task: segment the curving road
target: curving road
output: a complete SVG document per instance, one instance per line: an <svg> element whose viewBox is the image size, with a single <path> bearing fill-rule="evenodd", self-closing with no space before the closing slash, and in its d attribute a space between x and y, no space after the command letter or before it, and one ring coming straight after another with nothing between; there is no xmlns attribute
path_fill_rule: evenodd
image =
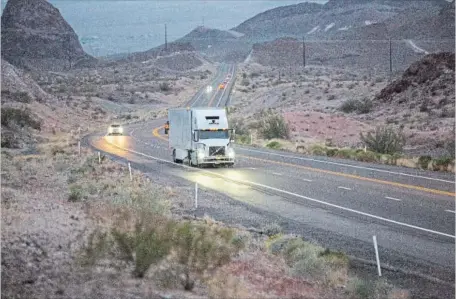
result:
<svg viewBox="0 0 456 299"><path fill-rule="evenodd" d="M441 298L454 297L454 286L455 256L455 190L454 175L328 158L320 158L237 145L237 161L234 169L217 168L197 169L172 163L166 136L162 132L163 119L129 126L126 129L129 136L113 137L90 136L89 140L92 146L112 155L137 162L145 172L161 172L165 175L173 175L228 195L238 203L281 219L281 223L287 230L298 233L327 247L345 252L360 259L375 261L371 236L377 235L382 264L433 277L451 283L438 293ZM213 90L210 94L204 87L188 102L186 106L223 106L229 103L229 95L234 81L235 65L223 64L211 84ZM222 82L229 73L232 78L225 89L218 89L218 84ZM217 217L224 218L223 210Z"/></svg>

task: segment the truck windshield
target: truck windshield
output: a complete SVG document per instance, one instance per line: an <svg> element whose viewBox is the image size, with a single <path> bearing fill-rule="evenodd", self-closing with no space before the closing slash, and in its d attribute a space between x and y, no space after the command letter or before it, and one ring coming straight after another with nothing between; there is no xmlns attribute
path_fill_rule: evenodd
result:
<svg viewBox="0 0 456 299"><path fill-rule="evenodd" d="M229 137L229 132L227 131L199 131L199 139L228 139Z"/></svg>

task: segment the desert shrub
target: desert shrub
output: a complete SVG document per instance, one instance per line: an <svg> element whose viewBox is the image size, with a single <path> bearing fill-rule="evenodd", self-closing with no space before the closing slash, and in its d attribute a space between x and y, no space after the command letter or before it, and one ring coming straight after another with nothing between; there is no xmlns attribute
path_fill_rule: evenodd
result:
<svg viewBox="0 0 456 299"><path fill-rule="evenodd" d="M284 139L289 139L289 129L288 125L283 117L283 116L277 114L267 113L260 122L260 132L265 139L271 139L275 138Z"/></svg>
<svg viewBox="0 0 456 299"><path fill-rule="evenodd" d="M338 151L338 149L334 148L330 149L329 148L326 152L326 155L329 157L333 157L337 155Z"/></svg>
<svg viewBox="0 0 456 299"><path fill-rule="evenodd" d="M356 153L356 160L363 162L375 162L379 160L379 154L375 153L376 152L368 151L365 152L362 150Z"/></svg>
<svg viewBox="0 0 456 299"><path fill-rule="evenodd" d="M364 279L354 278L351 279L347 288L348 289L349 297L355 299L359 299L382 298L392 298L389 296L392 291L392 288L385 280L381 279L374 281Z"/></svg>
<svg viewBox="0 0 456 299"><path fill-rule="evenodd" d="M241 84L243 86L247 86L251 83L250 82L247 78L243 78L245 79L242 79Z"/></svg>
<svg viewBox="0 0 456 299"><path fill-rule="evenodd" d="M364 114L368 113L372 110L373 104L371 100L367 98L362 99L364 100L359 101L357 109L357 112L360 114Z"/></svg>
<svg viewBox="0 0 456 299"><path fill-rule="evenodd" d="M355 99L349 99L342 103L342 104L339 109L344 112L346 113L350 113L356 111L357 111L358 107L359 101Z"/></svg>
<svg viewBox="0 0 456 299"><path fill-rule="evenodd" d="M78 185L71 185L70 188L70 193L68 197L68 201L73 202L77 202L82 200L83 196L83 190L82 186Z"/></svg>
<svg viewBox="0 0 456 299"><path fill-rule="evenodd" d="M279 224L275 223L271 223L267 225L263 228L263 233L268 236L272 236L277 235L283 232L283 230L281 226Z"/></svg>
<svg viewBox="0 0 456 299"><path fill-rule="evenodd" d="M347 278L348 264L349 260L343 253L333 252L329 250L305 241L301 238L285 236L274 237L268 249L274 254L283 256L286 262L291 268L293 275L303 277L310 280L319 281L326 283L345 283Z"/></svg>
<svg viewBox="0 0 456 299"><path fill-rule="evenodd" d="M360 133L360 137L362 141L367 147L368 149L378 153L385 154L392 154L400 152L405 144L405 138L401 130L397 131L389 127L377 127L374 132L368 132L367 135Z"/></svg>
<svg viewBox="0 0 456 299"><path fill-rule="evenodd" d="M235 234L234 230L213 225L193 224L189 222L184 222L177 225L173 239L174 241L174 249L178 263L183 266L183 285L185 290L192 290L194 286L194 280L192 273L201 275L207 270L214 269L228 263L231 259L232 255L241 249L233 242Z"/></svg>
<svg viewBox="0 0 456 299"><path fill-rule="evenodd" d="M244 72L242 75L243 79L247 78L247 74Z"/></svg>
<svg viewBox="0 0 456 299"><path fill-rule="evenodd" d="M21 109L6 107L1 107L1 122L2 126L10 127L15 124L21 127L30 127L37 130L41 130L41 122L33 118L30 110L26 108L25 109Z"/></svg>
<svg viewBox="0 0 456 299"><path fill-rule="evenodd" d="M266 143L266 147L273 149L279 149L283 146L277 141L273 141L269 142L267 145Z"/></svg>
<svg viewBox="0 0 456 299"><path fill-rule="evenodd" d="M12 132L2 131L1 134L1 147L4 148L16 148L19 146L17 141L14 136L14 133Z"/></svg>
<svg viewBox="0 0 456 299"><path fill-rule="evenodd" d="M434 163L432 163L436 166L444 166L446 167L452 162L453 158L451 157L441 157L434 159Z"/></svg>
<svg viewBox="0 0 456 299"><path fill-rule="evenodd" d="M162 82L159 86L160 90L164 92L172 90L171 89L171 87L169 83L167 82Z"/></svg>
<svg viewBox="0 0 456 299"><path fill-rule="evenodd" d="M58 145L51 147L51 155L54 156L58 155L59 154L65 154L65 150L60 146L56 146Z"/></svg>
<svg viewBox="0 0 456 299"><path fill-rule="evenodd" d="M356 151L352 149L348 148L341 148L343 149L339 149L336 155L336 157L346 159L352 159L356 157Z"/></svg>
<svg viewBox="0 0 456 299"><path fill-rule="evenodd" d="M250 72L250 77L253 78L261 76L260 75L260 74L256 72L252 72L251 74Z"/></svg>
<svg viewBox="0 0 456 299"><path fill-rule="evenodd" d="M363 114L368 113L372 110L373 104L371 100L367 98L365 98L361 100L354 99L350 99L344 102L339 108L342 111L346 113L356 112L360 114Z"/></svg>
<svg viewBox="0 0 456 299"><path fill-rule="evenodd" d="M322 156L326 156L327 154L327 150L324 146L318 145L312 145L310 148L310 153L313 155Z"/></svg>
<svg viewBox="0 0 456 299"><path fill-rule="evenodd" d="M427 112L429 111L429 107L428 107L430 102L429 98L425 98L420 105L419 109L421 113L422 112Z"/></svg>
<svg viewBox="0 0 456 299"><path fill-rule="evenodd" d="M327 99L329 101L331 101L336 99L336 95L332 94L328 96Z"/></svg>
<svg viewBox="0 0 456 299"><path fill-rule="evenodd" d="M432 158L431 156L420 156L418 160L418 165L423 169L427 169L430 162L431 162Z"/></svg>
<svg viewBox="0 0 456 299"><path fill-rule="evenodd" d="M440 114L440 117L443 118L451 118L455 116L455 111L454 109L450 109L445 107L446 108L443 108Z"/></svg>

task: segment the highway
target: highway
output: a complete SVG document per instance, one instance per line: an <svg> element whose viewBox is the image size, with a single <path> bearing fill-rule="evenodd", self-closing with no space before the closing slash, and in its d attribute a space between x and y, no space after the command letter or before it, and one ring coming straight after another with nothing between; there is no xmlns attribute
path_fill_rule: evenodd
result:
<svg viewBox="0 0 456 299"><path fill-rule="evenodd" d="M425 171L322 157L315 157L240 145L236 146L237 160L234 168L212 168L198 169L171 163L171 152L168 148L167 138L162 129L165 119L130 125L126 129L128 136L104 137L100 134L90 136L89 141L92 146L114 156L133 161L145 172L162 173L198 183L204 187L227 195L244 207L253 208L275 218L279 217L285 229L335 250L341 250L356 258L375 262L372 240L373 235L377 235L382 263L388 266L437 278L454 285L455 257L455 191L454 174ZM205 87L184 105L199 107L220 107L230 102L230 91L234 83L235 65L222 64L211 83L212 92L207 92ZM454 287L448 286L438 295L444 298L454 296ZM233 76L225 89L218 89L218 84L222 82L229 73ZM217 217L228 217L230 211L223 211Z"/></svg>

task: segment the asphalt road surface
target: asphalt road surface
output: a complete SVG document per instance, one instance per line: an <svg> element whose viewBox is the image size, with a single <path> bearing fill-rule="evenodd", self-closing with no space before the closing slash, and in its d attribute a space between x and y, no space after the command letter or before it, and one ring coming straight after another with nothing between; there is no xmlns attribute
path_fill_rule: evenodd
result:
<svg viewBox="0 0 456 299"><path fill-rule="evenodd" d="M321 157L315 157L238 145L236 147L237 160L234 168L211 168L197 169L184 165L177 165L171 162L171 152L168 147L167 137L163 132L164 119L131 125L126 128L127 136L105 137L98 135L90 136L90 145L115 156L131 160L138 158L156 162L160 165L153 170L175 176L227 195L239 203L284 218L281 224L286 230L298 233L327 247L345 252L354 257L369 261L375 261L372 240L373 234L377 237L382 265L435 278L449 283L437 294L441 298L454 298L455 249L455 189L454 174L441 173ZM234 81L235 65L223 64L208 88L203 88L185 105L197 107L218 107L228 105ZM224 89L219 89L219 84L225 80L229 73L232 77Z"/></svg>

